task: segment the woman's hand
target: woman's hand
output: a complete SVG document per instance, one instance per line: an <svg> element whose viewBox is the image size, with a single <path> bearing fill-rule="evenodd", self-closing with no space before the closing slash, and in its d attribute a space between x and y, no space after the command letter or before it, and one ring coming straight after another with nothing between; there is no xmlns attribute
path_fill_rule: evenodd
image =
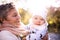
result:
<svg viewBox="0 0 60 40"><path fill-rule="evenodd" d="M48 40L48 34L47 32L45 36L44 36L42 40Z"/></svg>

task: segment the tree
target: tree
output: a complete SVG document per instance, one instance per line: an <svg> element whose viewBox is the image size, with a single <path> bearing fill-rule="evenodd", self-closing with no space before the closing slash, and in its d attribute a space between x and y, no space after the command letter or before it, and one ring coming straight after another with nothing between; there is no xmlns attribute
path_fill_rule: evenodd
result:
<svg viewBox="0 0 60 40"><path fill-rule="evenodd" d="M25 9L21 8L20 7L19 12L21 16L21 20L24 24L28 24L29 23L29 19L31 16L31 14L27 11L29 10L23 10Z"/></svg>
<svg viewBox="0 0 60 40"><path fill-rule="evenodd" d="M49 8L48 11L48 17L47 15L48 18L49 28L51 31L54 30L54 32L60 32L59 30L60 28L60 8L51 7L53 8Z"/></svg>

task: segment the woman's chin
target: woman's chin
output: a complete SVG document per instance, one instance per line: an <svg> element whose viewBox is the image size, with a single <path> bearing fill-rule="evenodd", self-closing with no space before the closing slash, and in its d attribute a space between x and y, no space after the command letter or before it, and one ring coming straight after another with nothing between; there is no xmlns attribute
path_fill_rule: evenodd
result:
<svg viewBox="0 0 60 40"><path fill-rule="evenodd" d="M20 23L19 23L14 26L19 27L20 27Z"/></svg>

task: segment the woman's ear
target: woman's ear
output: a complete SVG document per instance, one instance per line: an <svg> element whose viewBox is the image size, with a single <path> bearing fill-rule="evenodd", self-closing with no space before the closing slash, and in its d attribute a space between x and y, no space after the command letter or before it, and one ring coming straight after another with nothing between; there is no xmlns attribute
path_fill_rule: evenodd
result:
<svg viewBox="0 0 60 40"><path fill-rule="evenodd" d="M3 20L3 23L8 23L8 21L7 20Z"/></svg>

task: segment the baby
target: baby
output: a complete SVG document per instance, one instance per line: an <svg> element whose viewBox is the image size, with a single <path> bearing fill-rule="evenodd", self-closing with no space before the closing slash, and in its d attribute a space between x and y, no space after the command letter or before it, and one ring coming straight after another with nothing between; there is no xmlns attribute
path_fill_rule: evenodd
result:
<svg viewBox="0 0 60 40"><path fill-rule="evenodd" d="M30 20L29 25L28 23L27 28L30 32L30 33L26 38L26 40L42 40L44 36L45 36L48 31L47 24L48 26L48 24L45 17L44 18L44 14L40 14L37 13L33 14L31 19Z"/></svg>

